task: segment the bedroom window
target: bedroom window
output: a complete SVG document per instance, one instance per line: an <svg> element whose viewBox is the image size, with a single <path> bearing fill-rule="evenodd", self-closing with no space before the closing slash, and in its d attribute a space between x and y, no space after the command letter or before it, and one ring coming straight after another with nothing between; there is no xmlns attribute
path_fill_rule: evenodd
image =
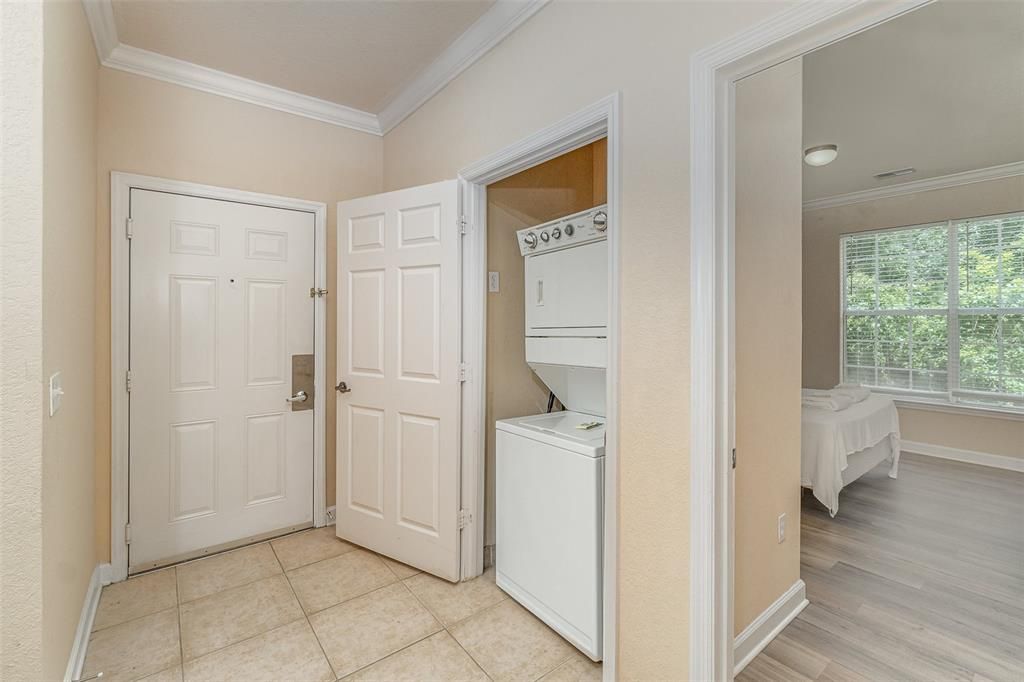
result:
<svg viewBox="0 0 1024 682"><path fill-rule="evenodd" d="M841 238L842 274L842 365L844 381L932 399L1024 409L1024 214L1013 214L846 235Z"/></svg>

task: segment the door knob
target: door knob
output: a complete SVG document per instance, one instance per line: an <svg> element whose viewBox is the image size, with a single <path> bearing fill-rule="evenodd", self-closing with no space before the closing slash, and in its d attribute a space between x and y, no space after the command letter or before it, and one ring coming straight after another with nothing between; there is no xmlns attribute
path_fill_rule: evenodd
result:
<svg viewBox="0 0 1024 682"><path fill-rule="evenodd" d="M336 389L339 393L346 393L351 392L351 387L350 389L345 381L342 381L337 384Z"/></svg>
<svg viewBox="0 0 1024 682"><path fill-rule="evenodd" d="M286 402L293 403L302 403L308 401L308 395L305 391L301 390L296 393L296 394L289 398L286 398Z"/></svg>

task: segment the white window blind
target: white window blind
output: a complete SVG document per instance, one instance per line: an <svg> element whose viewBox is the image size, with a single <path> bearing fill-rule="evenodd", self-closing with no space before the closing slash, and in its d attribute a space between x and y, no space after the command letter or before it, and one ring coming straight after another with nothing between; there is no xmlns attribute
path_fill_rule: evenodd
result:
<svg viewBox="0 0 1024 682"><path fill-rule="evenodd" d="M1024 213L845 235L841 240L842 276L842 365L844 381L953 401L993 403L1024 408Z"/></svg>

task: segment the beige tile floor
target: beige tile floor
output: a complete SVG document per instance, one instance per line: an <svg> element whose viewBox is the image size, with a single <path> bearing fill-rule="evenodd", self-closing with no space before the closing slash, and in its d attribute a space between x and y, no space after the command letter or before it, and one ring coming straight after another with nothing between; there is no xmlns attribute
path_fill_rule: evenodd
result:
<svg viewBox="0 0 1024 682"><path fill-rule="evenodd" d="M145 680L149 682L216 682L230 680L289 682L345 680L545 680L600 680L602 670L495 586L492 573L457 586L335 538L333 526L299 533L139 576L103 589L87 652L83 680L103 674L101 680Z"/></svg>

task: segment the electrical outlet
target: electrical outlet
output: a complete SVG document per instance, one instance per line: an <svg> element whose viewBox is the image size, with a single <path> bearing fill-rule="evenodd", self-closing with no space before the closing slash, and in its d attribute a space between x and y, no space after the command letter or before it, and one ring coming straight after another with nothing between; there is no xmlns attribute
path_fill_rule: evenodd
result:
<svg viewBox="0 0 1024 682"><path fill-rule="evenodd" d="M786 514L784 513L778 517L778 543L782 544L785 540L786 526Z"/></svg>
<svg viewBox="0 0 1024 682"><path fill-rule="evenodd" d="M336 507L331 507L326 510L326 522L328 525L336 523Z"/></svg>
<svg viewBox="0 0 1024 682"><path fill-rule="evenodd" d="M488 272L488 293L499 293L499 272Z"/></svg>

